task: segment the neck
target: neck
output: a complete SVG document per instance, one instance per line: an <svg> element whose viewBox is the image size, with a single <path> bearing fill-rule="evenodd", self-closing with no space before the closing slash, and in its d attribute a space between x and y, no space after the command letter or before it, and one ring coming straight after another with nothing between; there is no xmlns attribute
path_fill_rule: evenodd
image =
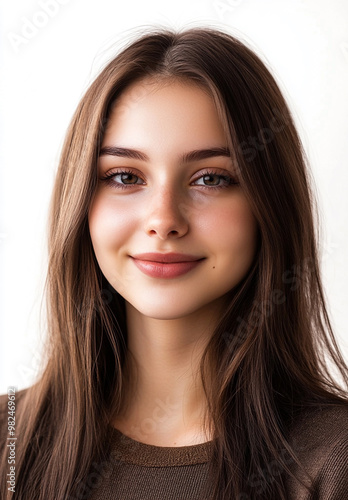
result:
<svg viewBox="0 0 348 500"><path fill-rule="evenodd" d="M128 435L139 441L166 446L193 444L206 441L211 438L203 428L204 415L207 409L206 399L200 376L200 363L204 350L212 335L219 313L219 304L183 318L167 320L160 320L144 316L126 301L128 349L128 354L124 376L122 409L115 422L115 426Z"/></svg>

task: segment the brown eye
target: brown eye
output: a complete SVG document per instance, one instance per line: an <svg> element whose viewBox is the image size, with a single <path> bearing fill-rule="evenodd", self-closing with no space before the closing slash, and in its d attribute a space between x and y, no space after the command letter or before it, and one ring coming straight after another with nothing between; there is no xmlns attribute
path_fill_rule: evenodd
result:
<svg viewBox="0 0 348 500"><path fill-rule="evenodd" d="M221 176L220 176L216 174L209 174L203 176L203 180L205 184L205 185L209 185L216 186L220 184Z"/></svg>
<svg viewBox="0 0 348 500"><path fill-rule="evenodd" d="M116 174L115 177L120 176L121 182L125 184L137 184L139 178L135 174L129 173L123 173L119 174Z"/></svg>
<svg viewBox="0 0 348 500"><path fill-rule="evenodd" d="M139 176L135 174L131 171L120 171L118 172L111 172L101 178L101 181L105 182L112 187L123 189L125 188L144 184L144 182Z"/></svg>
<svg viewBox="0 0 348 500"><path fill-rule="evenodd" d="M214 189L214 188L219 189L226 188L232 185L237 183L233 178L228 175L224 175L212 172L205 172L199 177L194 181L193 185Z"/></svg>

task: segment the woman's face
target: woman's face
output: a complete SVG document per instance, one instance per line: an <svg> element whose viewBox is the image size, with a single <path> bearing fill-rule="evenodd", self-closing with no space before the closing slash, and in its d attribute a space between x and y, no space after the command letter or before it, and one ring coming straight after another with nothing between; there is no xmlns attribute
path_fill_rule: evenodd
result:
<svg viewBox="0 0 348 500"><path fill-rule="evenodd" d="M96 258L105 277L124 299L145 316L161 319L180 318L210 307L215 310L217 304L224 301L225 294L241 281L249 269L256 251L257 224L246 197L238 183L237 173L228 152L226 157L226 140L212 98L197 85L179 82L162 84L145 80L129 86L117 100L106 129L98 162L99 183L89 211L89 229ZM174 262L161 263L167 257ZM140 256L147 253L158 254Z"/></svg>

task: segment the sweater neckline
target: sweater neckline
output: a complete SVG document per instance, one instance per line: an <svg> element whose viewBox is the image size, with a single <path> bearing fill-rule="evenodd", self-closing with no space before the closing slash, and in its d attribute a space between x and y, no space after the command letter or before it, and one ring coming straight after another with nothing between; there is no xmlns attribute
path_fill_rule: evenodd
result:
<svg viewBox="0 0 348 500"><path fill-rule="evenodd" d="M213 440L193 445L188 445L176 447L165 447L147 444L136 440L122 433L119 429L112 427L111 443L112 455L115 459L132 464L151 467L167 467L187 465L191 465L208 462L211 456Z"/></svg>

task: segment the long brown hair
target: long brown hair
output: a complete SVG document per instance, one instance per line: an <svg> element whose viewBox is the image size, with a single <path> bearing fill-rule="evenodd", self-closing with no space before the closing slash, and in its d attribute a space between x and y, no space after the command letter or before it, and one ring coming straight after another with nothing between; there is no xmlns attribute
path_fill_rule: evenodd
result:
<svg viewBox="0 0 348 500"><path fill-rule="evenodd" d="M210 93L214 100L238 168L241 186L249 200L259 226L258 254L246 277L229 294L229 304L202 357L201 374L208 401L207 427L212 426L214 437L211 470L215 500L256 497L251 477L261 479L260 499L285 499L283 475L288 473L289 455L296 462L296 451L286 432L293 416L309 407L321 404L345 404L347 395L347 368L335 340L326 307L318 260L319 223L314 192L305 155L288 107L271 73L257 55L236 37L212 28L195 28L176 32L165 29L153 29L134 40L109 62L85 93L71 121L63 147L52 199L49 224L49 260L46 286L48 319L47 356L38 381L26 392L17 453L16 498L33 500L85 498L91 486L86 483L92 462L105 458L105 441L112 416L121 408L122 378L127 349L127 333L123 298L106 282L95 258L88 229L88 212L97 182L97 160L105 128L113 103L129 84L147 77L195 82ZM275 461L283 473L269 479L266 466ZM342 387L337 383L327 367L328 360L342 377Z"/></svg>

